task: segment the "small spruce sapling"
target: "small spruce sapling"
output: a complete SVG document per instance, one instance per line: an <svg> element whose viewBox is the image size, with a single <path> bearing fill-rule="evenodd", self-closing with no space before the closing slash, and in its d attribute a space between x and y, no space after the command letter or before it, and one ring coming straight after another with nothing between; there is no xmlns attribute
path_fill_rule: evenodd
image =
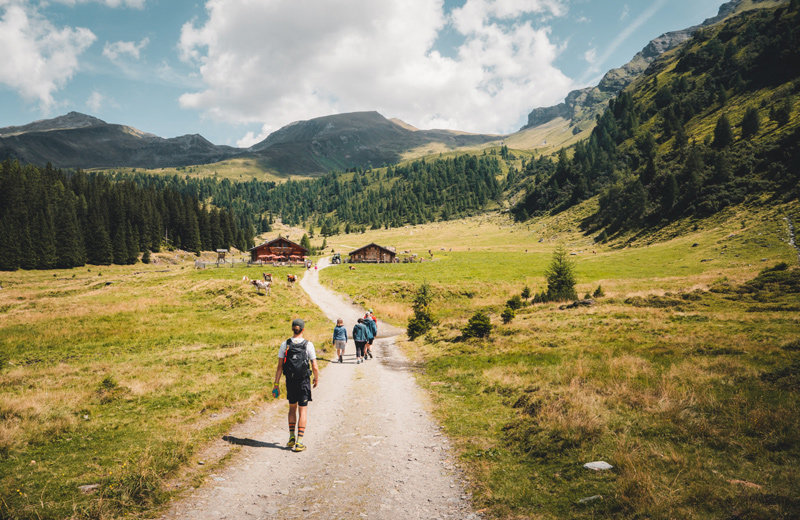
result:
<svg viewBox="0 0 800 520"><path fill-rule="evenodd" d="M471 338L475 337L482 338L488 337L491 331L492 327L489 316L481 311L477 311L469 320L467 326L462 331L463 336L467 338Z"/></svg>

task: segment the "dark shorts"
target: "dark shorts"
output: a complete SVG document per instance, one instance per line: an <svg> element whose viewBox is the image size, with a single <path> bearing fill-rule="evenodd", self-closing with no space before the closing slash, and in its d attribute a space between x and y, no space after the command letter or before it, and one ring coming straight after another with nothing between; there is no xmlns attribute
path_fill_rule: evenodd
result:
<svg viewBox="0 0 800 520"><path fill-rule="evenodd" d="M298 379L286 379L287 398L290 404L297 404L300 406L307 406L308 402L312 401L311 385L309 377Z"/></svg>
<svg viewBox="0 0 800 520"><path fill-rule="evenodd" d="M363 357L365 345L366 345L366 341L355 341L356 351L357 357Z"/></svg>

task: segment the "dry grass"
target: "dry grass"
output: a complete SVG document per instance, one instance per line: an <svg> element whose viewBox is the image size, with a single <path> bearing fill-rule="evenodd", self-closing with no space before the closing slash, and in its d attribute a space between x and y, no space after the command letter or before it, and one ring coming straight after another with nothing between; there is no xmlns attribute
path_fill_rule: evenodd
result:
<svg viewBox="0 0 800 520"><path fill-rule="evenodd" d="M3 364L0 374L0 517L29 518L109 518L149 508L165 497L160 480L185 464L189 452L198 448L226 424L245 415L241 410L265 397L262 375L275 369L264 357L265 349L275 348L288 332L288 324L295 315L305 317L311 338L329 334L327 320L303 296L277 285L269 297L255 295L241 280L247 269L187 269L179 263L162 272L167 266L90 267L68 271L0 273L0 307L11 311L0 314L0 341ZM100 483L103 491L91 496L80 494L78 484ZM204 410L228 410L211 421ZM30 460L43 462L30 472Z"/></svg>

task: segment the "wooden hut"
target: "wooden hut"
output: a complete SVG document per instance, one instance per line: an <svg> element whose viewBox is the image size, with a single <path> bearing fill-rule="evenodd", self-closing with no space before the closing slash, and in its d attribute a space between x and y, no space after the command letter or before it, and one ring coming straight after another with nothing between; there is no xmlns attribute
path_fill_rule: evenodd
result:
<svg viewBox="0 0 800 520"><path fill-rule="evenodd" d="M350 263L391 263L395 262L396 252L392 249L381 246L374 243L371 243L349 253Z"/></svg>
<svg viewBox="0 0 800 520"><path fill-rule="evenodd" d="M309 251L300 245L282 237L280 237L250 249L251 261L255 262L259 261L270 262L302 262L304 258L308 256Z"/></svg>

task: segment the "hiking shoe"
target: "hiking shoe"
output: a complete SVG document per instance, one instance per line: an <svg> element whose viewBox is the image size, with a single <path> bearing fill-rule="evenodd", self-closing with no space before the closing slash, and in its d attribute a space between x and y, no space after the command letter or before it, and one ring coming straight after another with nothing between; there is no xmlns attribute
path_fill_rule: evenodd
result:
<svg viewBox="0 0 800 520"><path fill-rule="evenodd" d="M293 450L295 452L300 452L305 450L307 448L306 447L302 442L298 442L294 445Z"/></svg>
<svg viewBox="0 0 800 520"><path fill-rule="evenodd" d="M342 356L339 356L339 363L342 363L343 361Z"/></svg>
<svg viewBox="0 0 800 520"><path fill-rule="evenodd" d="M295 447L296 443L296 440L294 436L291 436L289 440L286 445L287 447L291 448Z"/></svg>
<svg viewBox="0 0 800 520"><path fill-rule="evenodd" d="M371 351L372 350L368 351L368 354L370 359L374 357L373 356L371 352Z"/></svg>

